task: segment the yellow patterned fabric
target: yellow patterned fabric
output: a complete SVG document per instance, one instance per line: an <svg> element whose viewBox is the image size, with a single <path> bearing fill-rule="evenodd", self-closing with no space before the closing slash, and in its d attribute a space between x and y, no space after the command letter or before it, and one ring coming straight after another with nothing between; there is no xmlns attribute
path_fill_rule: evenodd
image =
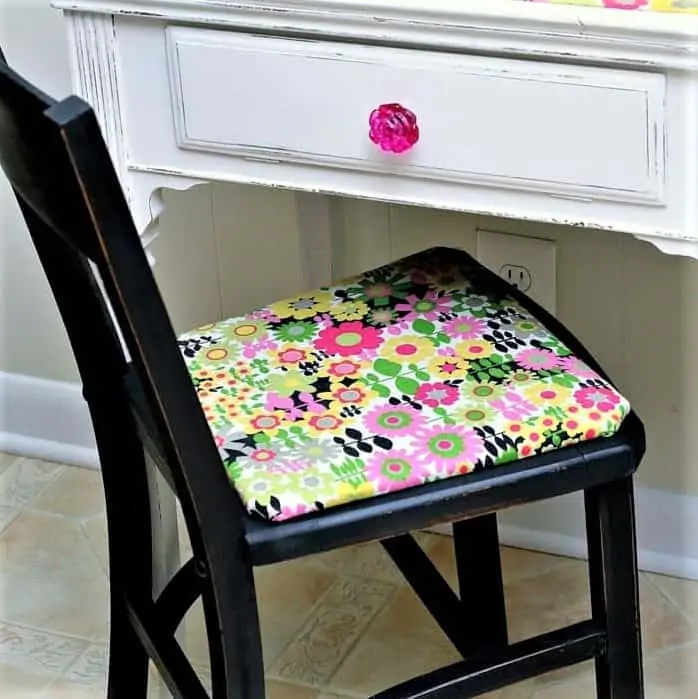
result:
<svg viewBox="0 0 698 699"><path fill-rule="evenodd" d="M630 408L626 400L516 301L492 283L491 274L460 250L432 249L325 288L321 288L191 332L180 337L180 346L228 475L251 515L276 522L319 510L497 466L616 432Z"/></svg>
<svg viewBox="0 0 698 699"><path fill-rule="evenodd" d="M680 13L698 14L698 0L518 0L518 1L581 6L586 6L622 10L648 11Z"/></svg>

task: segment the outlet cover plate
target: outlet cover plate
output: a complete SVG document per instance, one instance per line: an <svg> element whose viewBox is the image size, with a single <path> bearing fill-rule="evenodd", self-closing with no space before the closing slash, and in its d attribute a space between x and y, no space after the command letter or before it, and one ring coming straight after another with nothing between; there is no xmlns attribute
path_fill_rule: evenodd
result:
<svg viewBox="0 0 698 699"><path fill-rule="evenodd" d="M554 315L556 308L556 243L550 240L482 230L477 230L477 259L485 266L509 281L515 283L521 278L529 287L524 289L525 293Z"/></svg>

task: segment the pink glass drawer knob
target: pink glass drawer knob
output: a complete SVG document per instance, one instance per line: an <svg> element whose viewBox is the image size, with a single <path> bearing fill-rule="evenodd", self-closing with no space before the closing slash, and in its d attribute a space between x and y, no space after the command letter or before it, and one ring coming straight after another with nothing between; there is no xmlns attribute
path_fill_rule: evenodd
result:
<svg viewBox="0 0 698 699"><path fill-rule="evenodd" d="M411 149L419 141L419 129L416 115L410 110L397 103L382 104L372 111L369 118L369 137L372 142L380 147L384 152L402 153Z"/></svg>

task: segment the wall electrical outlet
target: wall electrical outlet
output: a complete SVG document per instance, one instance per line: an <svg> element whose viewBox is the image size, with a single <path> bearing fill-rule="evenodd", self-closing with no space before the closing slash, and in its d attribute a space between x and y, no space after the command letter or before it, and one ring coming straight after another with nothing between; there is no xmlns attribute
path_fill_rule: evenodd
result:
<svg viewBox="0 0 698 699"><path fill-rule="evenodd" d="M510 283L523 291L547 310L554 314L556 309L556 243L549 240L478 230L477 235L477 257L480 262Z"/></svg>

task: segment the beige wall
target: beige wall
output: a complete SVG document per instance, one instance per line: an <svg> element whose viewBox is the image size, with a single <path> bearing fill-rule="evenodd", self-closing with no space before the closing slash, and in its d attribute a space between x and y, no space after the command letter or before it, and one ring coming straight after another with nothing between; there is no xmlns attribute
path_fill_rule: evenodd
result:
<svg viewBox="0 0 698 699"><path fill-rule="evenodd" d="M74 380L76 374L65 336L33 250L30 245L15 202L6 180L0 172L0 370L11 372L39 375L60 380ZM0 0L0 45L13 65L46 90L58 94L66 94L70 87L67 48L60 16L48 8L48 2L43 0Z"/></svg>
<svg viewBox="0 0 698 699"><path fill-rule="evenodd" d="M691 438L698 425L698 263L661 255L658 251L627 236L511 222L363 202L336 201L336 244L337 274L352 272L435 243L471 247L477 227L558 240L558 314L580 335L617 380L648 424L650 450L639 479L646 485L698 495L698 470ZM153 248L158 261L156 273L178 329L184 329L295 291L301 283L293 196L289 193L217 185L169 195L161 233ZM6 182L0 178L0 370L71 381L76 374L65 336ZM58 13L48 8L48 0L0 0L0 42L14 65L48 91L60 96L70 89L63 27Z"/></svg>

